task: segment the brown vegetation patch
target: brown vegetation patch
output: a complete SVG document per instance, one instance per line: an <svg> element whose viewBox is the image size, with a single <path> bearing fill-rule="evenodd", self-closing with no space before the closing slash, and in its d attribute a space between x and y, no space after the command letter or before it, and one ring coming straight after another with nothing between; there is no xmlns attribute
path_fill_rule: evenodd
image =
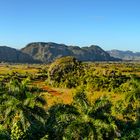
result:
<svg viewBox="0 0 140 140"><path fill-rule="evenodd" d="M61 93L53 89L48 86L44 86L40 89L43 89L44 92L47 92L55 96L57 96L61 95Z"/></svg>

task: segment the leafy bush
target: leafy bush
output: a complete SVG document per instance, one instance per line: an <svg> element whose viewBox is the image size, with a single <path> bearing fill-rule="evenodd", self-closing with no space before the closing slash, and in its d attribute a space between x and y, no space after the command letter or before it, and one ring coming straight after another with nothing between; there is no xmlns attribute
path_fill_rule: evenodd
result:
<svg viewBox="0 0 140 140"><path fill-rule="evenodd" d="M54 86L59 86L66 87L70 88L75 87L80 84L80 82L79 77L80 77L82 73L82 69L81 66L82 68L81 62L80 62L76 59L73 57L67 56L69 57L63 57L58 59L53 63L51 65L48 71L48 80L49 84L53 85Z"/></svg>

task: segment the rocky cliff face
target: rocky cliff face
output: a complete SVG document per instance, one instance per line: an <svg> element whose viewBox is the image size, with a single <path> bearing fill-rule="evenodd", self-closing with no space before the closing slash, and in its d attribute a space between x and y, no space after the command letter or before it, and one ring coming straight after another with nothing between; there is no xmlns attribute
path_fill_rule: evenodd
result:
<svg viewBox="0 0 140 140"><path fill-rule="evenodd" d="M119 60L112 57L106 52L98 46L94 45L93 45L89 47L83 47L81 48L77 46L68 46L63 44L59 44L50 42L49 43L39 42L34 42L36 43L31 43L26 46L25 48L21 49L22 52L27 54L34 58L35 59L41 61L45 63L48 63L54 61L54 60L63 56L73 56L82 61L114 61Z"/></svg>
<svg viewBox="0 0 140 140"><path fill-rule="evenodd" d="M0 46L0 62L5 62L20 63L33 63L37 61L33 60L33 58L29 55L18 50L5 46Z"/></svg>
<svg viewBox="0 0 140 140"><path fill-rule="evenodd" d="M42 42L38 43L32 43L28 44L25 48L21 49L22 52L27 54L34 58L35 59L39 60L46 63L48 62L52 62L53 61L57 58L59 58L63 56L71 56L72 54L69 50L67 46L62 44L50 43L45 43Z"/></svg>

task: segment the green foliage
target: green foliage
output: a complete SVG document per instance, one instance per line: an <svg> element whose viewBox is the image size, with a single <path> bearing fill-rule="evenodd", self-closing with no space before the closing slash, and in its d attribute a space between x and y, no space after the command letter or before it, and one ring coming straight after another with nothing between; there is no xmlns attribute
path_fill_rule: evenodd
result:
<svg viewBox="0 0 140 140"><path fill-rule="evenodd" d="M140 100L140 80L134 79L133 78L130 82L129 89L130 89L126 96L126 100L129 102L134 102L136 100Z"/></svg>
<svg viewBox="0 0 140 140"><path fill-rule="evenodd" d="M112 91L116 92L120 91L120 86L124 83L129 79L127 76L123 75L121 75L115 71L110 71L108 75L99 75L92 73L91 73L90 69L88 73L86 73L85 82L86 80L87 90L92 91L90 90L103 91L101 90Z"/></svg>
<svg viewBox="0 0 140 140"><path fill-rule="evenodd" d="M0 101L1 101L0 110L0 116L2 125L9 131L11 131L11 138L16 139L21 139L23 138L25 132L26 133L28 137L28 132L30 136L34 137L35 129L37 133L38 129L39 128L43 128L47 115L45 111L42 107L43 104L44 106L45 101L46 100L42 99L40 95L34 94L31 93L27 83L28 83L28 79L26 79L22 81L21 82L16 79L12 79L5 87L3 92L1 92Z"/></svg>
<svg viewBox="0 0 140 140"><path fill-rule="evenodd" d="M51 64L48 70L48 78L47 83L51 84L52 86L61 87L74 88L80 86L78 85L82 85L86 86L86 89L90 91L100 91L104 90L109 91L118 92L122 91L123 93L122 86L122 85L126 83L130 78L129 76L123 75L118 71L114 70L106 70L106 69L101 72L98 72L95 68L95 66L87 63L82 63L76 60L75 58L71 57L63 57L58 59L53 63Z"/></svg>
<svg viewBox="0 0 140 140"><path fill-rule="evenodd" d="M0 126L0 139L3 140L10 140L10 135L6 129L1 125Z"/></svg>
<svg viewBox="0 0 140 140"><path fill-rule="evenodd" d="M76 59L73 57L67 56L69 57L63 57L58 59L53 63L51 65L48 71L48 80L49 84L53 85L54 86L61 86L70 88L75 87L80 84L80 80L79 79L82 73L82 68L81 70L82 66L81 63Z"/></svg>
<svg viewBox="0 0 140 140"><path fill-rule="evenodd" d="M78 114L77 109L70 105L59 104L54 106L53 106L49 109L48 114L49 112L49 117L47 121L47 127L48 135L49 139L61 139L63 135L64 131L67 126L68 125L72 122L71 121L75 120L75 119Z"/></svg>
<svg viewBox="0 0 140 140"><path fill-rule="evenodd" d="M14 124L13 125L11 128L11 140L18 140L25 139L25 136L26 134L22 128L22 126L20 122L17 122Z"/></svg>
<svg viewBox="0 0 140 140"><path fill-rule="evenodd" d="M49 139L82 139L111 139L117 137L116 133L118 132L117 127L110 113L111 103L105 98L96 100L95 103L91 104L88 100L84 91L82 90L78 90L77 93L74 98L72 105L56 105L50 108L49 112L50 116L47 122L48 132Z"/></svg>
<svg viewBox="0 0 140 140"><path fill-rule="evenodd" d="M133 139L136 140L140 138L139 132L140 134L140 95L140 81L138 79L132 78L128 83L129 86L128 87L124 93L125 95L125 100L120 100L116 103L114 107L115 107L115 111L117 112L117 115L120 115L120 113L125 121L120 125L121 129L122 136L121 139L124 140L126 139L131 140Z"/></svg>
<svg viewBox="0 0 140 140"><path fill-rule="evenodd" d="M38 75L22 75L18 73L13 73L0 77L0 139L5 140L41 140L71 140L75 139L80 140L90 140L88 139L97 140L110 140L114 139L129 140L138 140L140 137L140 79L138 75L128 75L123 72L133 72L131 65L126 66L131 69L122 68L120 71L120 67L116 68L111 64L100 64L82 63L71 57L66 57L57 60L44 70L44 68L40 69ZM31 85L31 80L43 80L47 78L48 82L54 86L71 88L75 88L73 100L71 104L56 104L44 111L44 105L46 105L46 101L42 97L40 89ZM101 94L103 90L111 95L102 96L89 101L91 95L97 93ZM94 92L95 91L101 91L99 92ZM119 99L115 98L119 97Z"/></svg>

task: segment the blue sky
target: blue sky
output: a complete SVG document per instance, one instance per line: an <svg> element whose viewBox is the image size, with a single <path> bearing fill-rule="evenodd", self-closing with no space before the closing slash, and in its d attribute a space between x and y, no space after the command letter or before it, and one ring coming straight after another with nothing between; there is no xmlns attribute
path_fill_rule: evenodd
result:
<svg viewBox="0 0 140 140"><path fill-rule="evenodd" d="M140 0L0 0L0 45L7 45L16 48L20 48L24 47L27 43L39 41L51 42L62 43L70 45L88 46L92 44L98 45L106 50L114 49L129 50L136 51L140 51Z"/></svg>

